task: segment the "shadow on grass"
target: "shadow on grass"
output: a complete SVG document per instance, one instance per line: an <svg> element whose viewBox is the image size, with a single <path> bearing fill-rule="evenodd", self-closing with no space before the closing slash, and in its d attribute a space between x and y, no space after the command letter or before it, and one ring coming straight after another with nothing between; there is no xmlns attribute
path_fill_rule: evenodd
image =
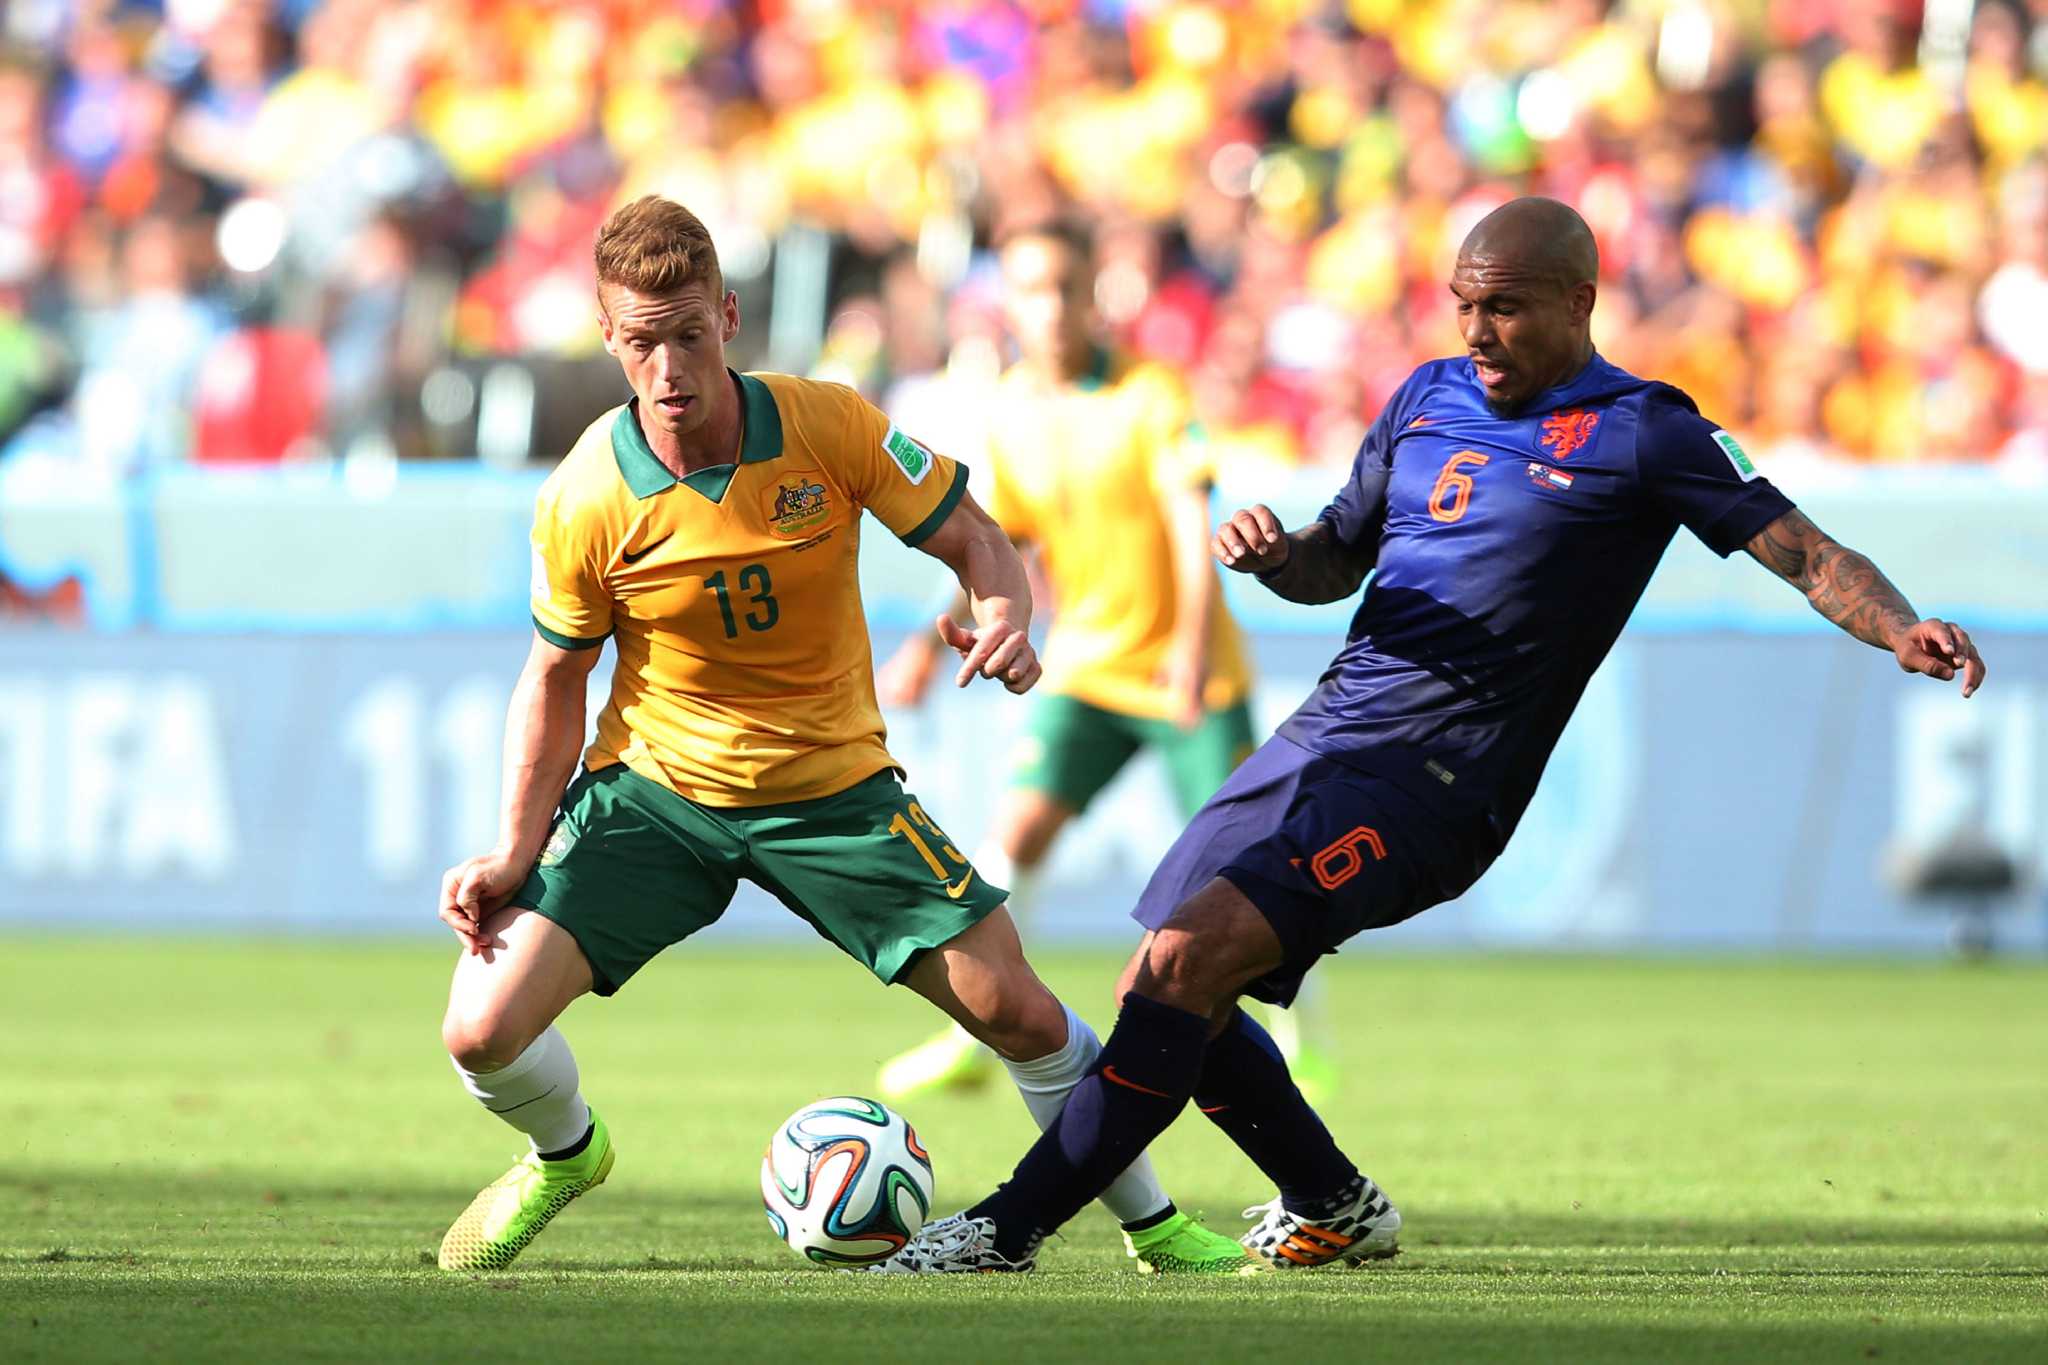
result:
<svg viewBox="0 0 2048 1365"><path fill-rule="evenodd" d="M293 1183L268 1173L161 1174L130 1170L16 1170L0 1174L0 1263L87 1261L127 1254L131 1241L107 1245L106 1236L125 1223L163 1233L167 1217L267 1227L281 1249L325 1224L439 1226L466 1202L469 1188L426 1179L343 1185L324 1180ZM2039 1217L1941 1218L1904 1210L1898 1216L1824 1217L1617 1216L1579 1211L1476 1209L1415 1203L1405 1208L1404 1268L1442 1258L1467 1263L1477 1254L1584 1252L1595 1258L1693 1250L1735 1252L1814 1248L1879 1252L1887 1249L2034 1250L2048 1267L2048 1221ZM755 1237L761 1206L751 1193L695 1195L608 1187L576 1210L577 1226L603 1225L629 1238L625 1229L692 1229L708 1235ZM730 1254L679 1257L656 1246L643 1258L556 1261L565 1269L676 1270L731 1268ZM1073 1244L1093 1241L1095 1229L1083 1222L1071 1229Z"/></svg>
<svg viewBox="0 0 2048 1365"><path fill-rule="evenodd" d="M679 1355L710 1361L863 1354L1049 1362L1112 1360L1121 1365L1270 1352L1415 1360L1856 1360L1880 1356L1987 1362L2045 1358L2038 1283L2048 1271L2048 1232L2038 1220L1640 1218L1416 1206L1408 1254L1375 1270L1217 1280L1151 1280L1129 1273L1098 1215L1048 1251L1042 1276L911 1281L821 1274L801 1266L763 1234L752 1196L613 1191L579 1206L511 1272L473 1278L432 1271L433 1242L468 1191L428 1179L345 1186L229 1170L207 1176L18 1169L0 1178L0 1360L75 1361L131 1359L402 1360L472 1357L485 1344L498 1362Z"/></svg>

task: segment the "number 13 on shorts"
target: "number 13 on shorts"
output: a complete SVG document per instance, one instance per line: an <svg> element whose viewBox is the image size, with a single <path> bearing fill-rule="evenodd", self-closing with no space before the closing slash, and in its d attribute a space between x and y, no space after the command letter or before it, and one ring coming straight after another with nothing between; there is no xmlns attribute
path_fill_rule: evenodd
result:
<svg viewBox="0 0 2048 1365"><path fill-rule="evenodd" d="M908 803L906 811L895 813L888 827L890 833L906 838L938 879L949 882L954 872L939 860L941 856L959 868L968 868L968 861L953 845L944 833L924 811L919 803L913 800Z"/></svg>

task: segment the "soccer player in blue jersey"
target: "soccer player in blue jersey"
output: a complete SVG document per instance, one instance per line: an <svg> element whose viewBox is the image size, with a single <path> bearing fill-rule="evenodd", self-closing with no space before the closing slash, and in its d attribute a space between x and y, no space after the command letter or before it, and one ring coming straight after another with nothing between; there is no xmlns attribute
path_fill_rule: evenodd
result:
<svg viewBox="0 0 2048 1365"><path fill-rule="evenodd" d="M1317 959L1360 931L1394 924L1465 891L1503 850L1575 705L1681 525L1723 556L1744 548L1849 635L1892 653L1902 669L1978 689L1985 667L1965 630L1951 622L1920 618L1873 563L1816 528L1681 391L1622 372L1595 353L1590 332L1598 264L1593 236L1576 213L1557 201L1524 197L1491 213L1465 238L1451 278L1466 354L1416 369L1366 435L1350 476L1316 522L1287 532L1264 505L1238 511L1214 535L1215 557L1294 602L1345 599L1374 571L1345 643L1309 698L1199 812L1155 873L1133 915L1147 930L1118 987L1122 1014L1094 1066L1006 1184L964 1212L932 1224L882 1271L1031 1270L1042 1238L1072 1217L1194 1101L1279 1187L1243 1240L1254 1267L1307 1268L1393 1255L1401 1215L1335 1143L1238 997L1288 1003Z"/></svg>

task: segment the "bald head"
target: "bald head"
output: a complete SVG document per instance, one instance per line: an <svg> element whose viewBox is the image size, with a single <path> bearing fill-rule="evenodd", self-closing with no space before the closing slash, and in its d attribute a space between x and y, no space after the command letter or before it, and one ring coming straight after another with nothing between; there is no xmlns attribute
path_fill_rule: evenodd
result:
<svg viewBox="0 0 2048 1365"><path fill-rule="evenodd" d="M1591 230L1571 207L1548 198L1528 197L1511 201L1485 216L1462 243L1450 285L1457 299L1460 328L1488 402L1501 412L1515 411L1545 389L1569 380L1592 356L1590 318L1596 294L1598 252Z"/></svg>
<svg viewBox="0 0 2048 1365"><path fill-rule="evenodd" d="M1598 251L1593 234L1581 216L1568 205L1552 199L1532 196L1513 200L1489 213L1469 232L1460 248L1459 259L1506 266L1567 288L1597 280L1599 266Z"/></svg>

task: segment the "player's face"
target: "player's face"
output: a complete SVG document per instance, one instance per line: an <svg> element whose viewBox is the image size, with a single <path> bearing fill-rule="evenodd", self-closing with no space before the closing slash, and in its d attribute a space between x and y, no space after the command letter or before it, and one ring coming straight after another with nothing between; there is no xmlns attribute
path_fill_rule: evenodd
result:
<svg viewBox="0 0 2048 1365"><path fill-rule="evenodd" d="M642 422L680 437L702 429L714 408L729 400L724 349L740 330L737 296L728 290L721 297L708 280L671 293L648 294L613 284L600 288L600 324L606 350L618 360L639 401Z"/></svg>
<svg viewBox="0 0 2048 1365"><path fill-rule="evenodd" d="M1569 287L1506 262L1460 257L1451 280L1460 331L1490 407L1499 412L1512 411L1547 388L1569 378L1582 362L1595 288L1589 282Z"/></svg>
<svg viewBox="0 0 2048 1365"><path fill-rule="evenodd" d="M1001 257L1005 319L1025 358L1035 363L1058 364L1085 353L1088 342L1089 280L1070 246L1057 238L1026 237L1008 244Z"/></svg>

